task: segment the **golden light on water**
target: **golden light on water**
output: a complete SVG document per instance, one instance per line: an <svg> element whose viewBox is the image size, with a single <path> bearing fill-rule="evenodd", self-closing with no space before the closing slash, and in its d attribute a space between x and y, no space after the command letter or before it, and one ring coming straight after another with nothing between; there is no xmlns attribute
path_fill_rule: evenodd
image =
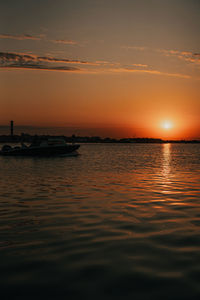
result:
<svg viewBox="0 0 200 300"><path fill-rule="evenodd" d="M162 163L163 168L162 172L163 176L163 179L164 177L167 182L169 179L169 175L171 170L170 169L171 152L171 144L167 143L168 144L163 144L163 165Z"/></svg>

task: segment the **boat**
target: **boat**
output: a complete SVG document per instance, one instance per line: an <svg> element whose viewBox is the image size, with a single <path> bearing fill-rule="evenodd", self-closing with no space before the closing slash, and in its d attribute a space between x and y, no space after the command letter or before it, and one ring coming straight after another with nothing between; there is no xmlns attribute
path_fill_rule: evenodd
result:
<svg viewBox="0 0 200 300"><path fill-rule="evenodd" d="M0 155L5 156L75 156L79 154L75 151L81 146L77 144L67 144L64 139L49 139L47 140L43 140L34 142L28 146L22 142L20 146L11 147L10 145L4 145L0 151Z"/></svg>

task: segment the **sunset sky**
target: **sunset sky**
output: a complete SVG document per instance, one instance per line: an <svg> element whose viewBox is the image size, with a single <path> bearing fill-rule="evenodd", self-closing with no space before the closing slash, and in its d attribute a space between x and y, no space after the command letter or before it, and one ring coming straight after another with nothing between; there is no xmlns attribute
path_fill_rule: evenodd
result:
<svg viewBox="0 0 200 300"><path fill-rule="evenodd" d="M0 125L6 125L12 118L18 125L45 126L75 126L81 129L85 128L88 134L99 134L99 128L104 136L109 135L117 137L147 137L179 139L200 138L200 0L39 0L0 0Z"/></svg>

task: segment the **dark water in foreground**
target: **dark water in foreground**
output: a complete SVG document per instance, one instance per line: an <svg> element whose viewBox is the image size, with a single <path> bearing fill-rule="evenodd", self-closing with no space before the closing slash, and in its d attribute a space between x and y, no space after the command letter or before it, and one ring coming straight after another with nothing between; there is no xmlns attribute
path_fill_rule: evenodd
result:
<svg viewBox="0 0 200 300"><path fill-rule="evenodd" d="M170 144L159 145L135 144L131 145L121 144L81 145L79 157L53 158L22 158L0 157L0 290L5 299L73 299L77 298L85 299L200 299L200 145Z"/></svg>

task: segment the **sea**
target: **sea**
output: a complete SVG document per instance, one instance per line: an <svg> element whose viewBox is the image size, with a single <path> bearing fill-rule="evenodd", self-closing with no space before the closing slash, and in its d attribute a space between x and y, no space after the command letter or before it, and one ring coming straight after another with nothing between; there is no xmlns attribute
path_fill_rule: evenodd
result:
<svg viewBox="0 0 200 300"><path fill-rule="evenodd" d="M0 157L0 289L1 299L124 299L147 300L151 299L184 300L200 299L200 144L119 144L81 144L78 156L74 157L33 158L29 157Z"/></svg>

